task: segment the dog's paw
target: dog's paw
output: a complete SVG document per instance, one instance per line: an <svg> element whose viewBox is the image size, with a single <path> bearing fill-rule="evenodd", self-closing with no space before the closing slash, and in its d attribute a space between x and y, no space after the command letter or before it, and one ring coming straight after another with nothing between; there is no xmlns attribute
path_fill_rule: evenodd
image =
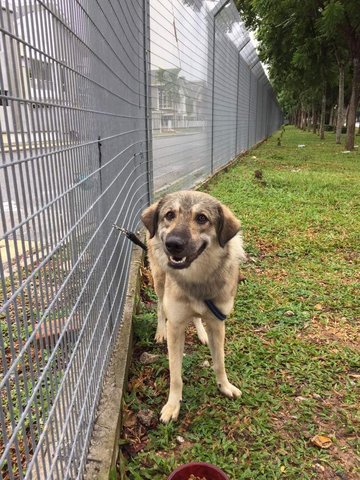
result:
<svg viewBox="0 0 360 480"><path fill-rule="evenodd" d="M156 343L162 343L166 342L167 338L167 336L166 327L164 328L157 328L155 336L155 339Z"/></svg>
<svg viewBox="0 0 360 480"><path fill-rule="evenodd" d="M166 334L164 335L160 333L156 333L155 336L155 342L159 344L166 342Z"/></svg>
<svg viewBox="0 0 360 480"><path fill-rule="evenodd" d="M176 403L176 404L168 402L165 404L161 411L161 416L160 418L161 422L165 423L165 424L172 420L176 421L178 417L180 409L181 403L180 401Z"/></svg>
<svg viewBox="0 0 360 480"><path fill-rule="evenodd" d="M242 393L238 388L231 384L231 383L228 382L224 384L220 384L219 382L218 386L219 390L226 396L233 399L240 397L242 394Z"/></svg>

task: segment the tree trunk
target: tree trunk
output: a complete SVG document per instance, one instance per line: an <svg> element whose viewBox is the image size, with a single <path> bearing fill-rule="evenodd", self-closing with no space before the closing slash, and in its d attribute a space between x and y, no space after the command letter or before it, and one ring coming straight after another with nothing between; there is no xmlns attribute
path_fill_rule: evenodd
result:
<svg viewBox="0 0 360 480"><path fill-rule="evenodd" d="M317 110L314 111L313 120L313 134L317 134L317 126L318 118L318 114Z"/></svg>
<svg viewBox="0 0 360 480"><path fill-rule="evenodd" d="M306 121L305 118L306 120L306 115L305 110L302 104L301 109L301 121L300 128L303 130L305 130Z"/></svg>
<svg viewBox="0 0 360 480"><path fill-rule="evenodd" d="M307 131L310 132L311 130L311 115L310 111L307 111L306 116L307 114Z"/></svg>
<svg viewBox="0 0 360 480"><path fill-rule="evenodd" d="M311 121L312 128L314 128L315 120L315 105L316 104L312 103L311 119Z"/></svg>
<svg viewBox="0 0 360 480"><path fill-rule="evenodd" d="M336 144L341 144L341 136L342 128L344 121L344 83L345 73L344 64L340 62L339 67L339 80L338 103L337 115L336 134Z"/></svg>
<svg viewBox="0 0 360 480"><path fill-rule="evenodd" d="M321 113L319 131L320 138L322 141L325 137L324 131L326 110L326 86L324 86L321 105Z"/></svg>
<svg viewBox="0 0 360 480"><path fill-rule="evenodd" d="M333 124L334 111L334 107L332 105L330 109L329 122L329 126L332 126Z"/></svg>
<svg viewBox="0 0 360 480"><path fill-rule="evenodd" d="M360 58L353 58L353 70L352 87L352 91L349 106L348 116L347 123L347 131L346 144L345 146L346 150L353 150L355 141L355 133L356 113L360 95Z"/></svg>

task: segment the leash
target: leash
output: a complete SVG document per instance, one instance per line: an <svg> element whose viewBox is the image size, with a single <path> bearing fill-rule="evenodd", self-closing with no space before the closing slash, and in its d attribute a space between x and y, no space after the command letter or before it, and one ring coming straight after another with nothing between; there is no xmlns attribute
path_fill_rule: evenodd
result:
<svg viewBox="0 0 360 480"><path fill-rule="evenodd" d="M126 229L115 224L112 225L112 226L123 234L131 241L135 244L139 246L146 252L147 252L147 247L139 238L135 233L131 232Z"/></svg>
<svg viewBox="0 0 360 480"><path fill-rule="evenodd" d="M123 234L131 241L135 244L139 246L146 252L147 252L147 247L139 238L135 233L131 232L126 229L115 224L111 225L122 234ZM211 300L204 300L204 302L209 309L213 314L215 317L222 321L223 321L228 317L222 313Z"/></svg>

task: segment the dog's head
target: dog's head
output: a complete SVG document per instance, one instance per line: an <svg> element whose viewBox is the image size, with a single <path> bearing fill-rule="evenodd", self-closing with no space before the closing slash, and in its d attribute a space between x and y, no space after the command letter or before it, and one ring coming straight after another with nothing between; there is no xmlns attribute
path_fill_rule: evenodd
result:
<svg viewBox="0 0 360 480"><path fill-rule="evenodd" d="M149 233L150 239L157 237L167 258L167 265L174 269L186 269L206 250L216 247L224 248L229 241L235 236L240 229L240 223L230 210L208 194L194 191L181 191L166 195L161 200L147 208L142 215L142 220Z"/></svg>

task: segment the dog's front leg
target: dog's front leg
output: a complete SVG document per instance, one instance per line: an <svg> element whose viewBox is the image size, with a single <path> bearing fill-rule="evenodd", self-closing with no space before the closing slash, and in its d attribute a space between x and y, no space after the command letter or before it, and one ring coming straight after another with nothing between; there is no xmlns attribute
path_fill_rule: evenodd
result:
<svg viewBox="0 0 360 480"><path fill-rule="evenodd" d="M157 320L157 328L155 336L155 341L158 343L163 343L166 339L167 335L166 330L166 318L163 306L163 301L159 297L158 301L157 314L158 319Z"/></svg>
<svg viewBox="0 0 360 480"><path fill-rule="evenodd" d="M225 322L215 319L207 319L209 345L212 357L216 380L219 390L225 395L230 398L236 398L241 396L241 391L228 381L227 375L225 370L224 355Z"/></svg>
<svg viewBox="0 0 360 480"><path fill-rule="evenodd" d="M169 360L170 380L170 390L168 400L162 409L161 414L161 420L163 423L167 423L171 420L177 420L179 414L182 398L182 389L183 385L182 378L182 363L184 347L185 333L186 322L176 319L175 321L168 317L167 328L167 339Z"/></svg>

